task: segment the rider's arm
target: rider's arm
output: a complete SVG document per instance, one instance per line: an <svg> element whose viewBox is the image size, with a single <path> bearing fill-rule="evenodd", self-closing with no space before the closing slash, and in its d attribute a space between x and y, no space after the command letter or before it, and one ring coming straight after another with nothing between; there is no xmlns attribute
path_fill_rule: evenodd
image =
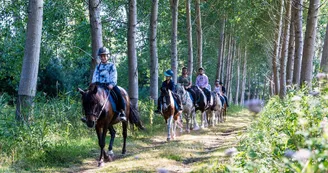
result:
<svg viewBox="0 0 328 173"><path fill-rule="evenodd" d="M108 69L109 75L109 85L116 86L117 84L117 71L115 65L113 63L109 63L111 64L109 65L107 71Z"/></svg>
<svg viewBox="0 0 328 173"><path fill-rule="evenodd" d="M97 80L97 76L99 76L99 73L98 68L99 64L98 64L95 69L93 74L92 81L91 83L95 83L97 82L96 78Z"/></svg>

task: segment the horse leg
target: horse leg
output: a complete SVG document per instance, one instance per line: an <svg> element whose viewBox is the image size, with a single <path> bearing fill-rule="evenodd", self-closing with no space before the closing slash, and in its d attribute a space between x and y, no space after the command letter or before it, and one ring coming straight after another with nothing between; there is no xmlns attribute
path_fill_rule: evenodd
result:
<svg viewBox="0 0 328 173"><path fill-rule="evenodd" d="M186 122L186 129L187 133L190 133L190 128L189 124L190 122L190 118L191 112L189 111L185 114Z"/></svg>
<svg viewBox="0 0 328 173"><path fill-rule="evenodd" d="M126 145L127 131L128 122L122 122L123 134L123 143L122 154L124 155L126 152Z"/></svg>
<svg viewBox="0 0 328 173"><path fill-rule="evenodd" d="M167 141L170 141L171 137L171 128L173 117L173 115L171 115L168 119L167 126L167 130L168 132L167 137Z"/></svg>
<svg viewBox="0 0 328 173"><path fill-rule="evenodd" d="M100 155L98 163L98 167L99 167L103 166L103 162L102 158L104 154L105 157L106 153L104 152L105 140L106 135L107 131L107 127L106 129L104 129L100 127L96 127L96 130L98 138L98 144L100 148Z"/></svg>
<svg viewBox="0 0 328 173"><path fill-rule="evenodd" d="M114 141L116 134L116 132L113 126L111 124L109 128L109 129L111 137L108 150L108 155L112 157L114 156L114 154L112 150Z"/></svg>
<svg viewBox="0 0 328 173"><path fill-rule="evenodd" d="M192 129L196 131L199 130L199 126L196 119L196 113L194 110L192 114L193 123L194 123L192 127L194 128Z"/></svg>

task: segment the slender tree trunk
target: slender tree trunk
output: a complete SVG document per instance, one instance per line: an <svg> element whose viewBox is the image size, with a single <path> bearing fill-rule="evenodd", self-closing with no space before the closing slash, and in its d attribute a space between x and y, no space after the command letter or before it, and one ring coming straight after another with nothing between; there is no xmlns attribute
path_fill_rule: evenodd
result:
<svg viewBox="0 0 328 173"><path fill-rule="evenodd" d="M240 71L241 55L240 50L241 49L237 48L238 54L236 62L237 64L237 72L236 87L236 91L235 100L235 104L238 105L239 103L239 94L240 86L239 88L240 82Z"/></svg>
<svg viewBox="0 0 328 173"><path fill-rule="evenodd" d="M224 75L225 59L225 55L226 39L226 35L224 32L223 41L223 42L221 54L222 54L221 56L220 69L220 73L219 80L224 81Z"/></svg>
<svg viewBox="0 0 328 173"><path fill-rule="evenodd" d="M280 61L280 91L279 95L281 99L282 98L286 95L286 66L288 54L289 33L290 27L290 22L289 24L291 13L291 5L290 0L287 0L286 7L286 11L284 21L285 19L284 26L284 31L281 54Z"/></svg>
<svg viewBox="0 0 328 173"><path fill-rule="evenodd" d="M202 56L203 52L202 47L202 33L203 35L202 30L201 19L200 2L200 0L195 0L196 16L197 32L197 51L198 63L198 67L202 67Z"/></svg>
<svg viewBox="0 0 328 173"><path fill-rule="evenodd" d="M245 51L243 65L242 80L242 87L241 92L240 105L244 105L245 95L246 80L247 64L247 50L245 46Z"/></svg>
<svg viewBox="0 0 328 173"><path fill-rule="evenodd" d="M234 40L232 40L232 52L229 62L228 72L228 76L227 93L229 93L228 100L229 98L230 102L234 101L232 100L232 96L231 91L232 87L231 87L233 75L233 65L234 59L236 52L236 41Z"/></svg>
<svg viewBox="0 0 328 173"><path fill-rule="evenodd" d="M231 56L232 38L230 34L227 38L228 39L227 48L227 54L225 60L225 69L224 82L226 86L227 89L228 86L228 82L229 68L230 64L229 66Z"/></svg>
<svg viewBox="0 0 328 173"><path fill-rule="evenodd" d="M178 15L178 5L179 0L170 0L170 4L172 15L172 23L171 48L171 69L172 69L174 73L173 80L176 84L177 81L178 64L177 61L178 58L177 53L177 39Z"/></svg>
<svg viewBox="0 0 328 173"><path fill-rule="evenodd" d="M191 18L190 5L190 1L192 0L186 0L186 8L187 24L187 30L188 36L187 34L188 50L188 69L191 76L193 73L193 52L192 35L192 29Z"/></svg>
<svg viewBox="0 0 328 173"><path fill-rule="evenodd" d="M302 60L303 42L303 33L302 28L303 24L302 19L303 13L302 15L303 8L302 10L303 4L303 0L294 0L294 4L295 4L293 7L295 11L295 52L294 63L293 80L293 84L299 87L300 83L301 65Z"/></svg>
<svg viewBox="0 0 328 173"><path fill-rule="evenodd" d="M248 82L248 91L247 96L248 96L247 100L249 101L251 97L251 81L252 77L253 76L249 75Z"/></svg>
<svg viewBox="0 0 328 173"><path fill-rule="evenodd" d="M274 83L275 91L275 95L278 95L279 93L279 80L278 71L277 62L279 59L279 55L280 43L282 28L282 19L283 13L284 1L282 0L279 2L281 3L280 10L279 14L277 20L278 18L277 25L277 30L275 34L275 39L274 52L272 61L273 69Z"/></svg>
<svg viewBox="0 0 328 173"><path fill-rule="evenodd" d="M220 79L221 73L222 68L221 70L221 68L222 64L221 64L223 56L224 42L224 35L225 23L225 19L222 19L220 23L220 36L219 40L218 53L218 59L217 70L216 79Z"/></svg>
<svg viewBox="0 0 328 173"><path fill-rule="evenodd" d="M263 87L263 91L262 95L261 100L265 100L265 95L267 88L267 82L266 78L264 78Z"/></svg>
<svg viewBox="0 0 328 173"><path fill-rule="evenodd" d="M103 46L102 33L102 28L100 15L101 7L100 9L101 0L89 0L89 15L91 30L91 35L92 43L91 41L92 49L92 58L90 72L90 82L92 79L93 72L98 62L97 61L97 57L98 49Z"/></svg>
<svg viewBox="0 0 328 173"><path fill-rule="evenodd" d="M39 62L41 42L43 13L43 0L29 0L28 13L28 19L26 37L25 47L24 52L23 63L20 81L19 85L16 112L16 120L20 121L23 120L28 121L31 115L33 106L33 100L36 93L36 89L38 73Z"/></svg>
<svg viewBox="0 0 328 173"><path fill-rule="evenodd" d="M136 35L137 15L137 1L135 0L129 0L129 5L128 26L128 56L129 76L129 94L132 107L133 106L138 109L138 74L136 46Z"/></svg>
<svg viewBox="0 0 328 173"><path fill-rule="evenodd" d="M310 4L308 13L306 29L305 36L303 54L302 64L301 75L301 79L302 85L306 84L307 86L311 87L312 85L313 63L313 59L315 51L315 46L316 32L318 16L319 10L320 0L310 0Z"/></svg>
<svg viewBox="0 0 328 173"><path fill-rule="evenodd" d="M151 61L150 78L150 95L153 100L157 100L158 98L158 62L157 43L157 28L158 8L158 0L152 0L152 5L150 21L150 38L149 36L150 42L150 57Z"/></svg>
<svg viewBox="0 0 328 173"><path fill-rule="evenodd" d="M320 66L322 70L324 73L328 73L328 22L326 28L326 33L324 42L322 55L321 62Z"/></svg>
<svg viewBox="0 0 328 173"><path fill-rule="evenodd" d="M291 85L292 83L293 75L294 61L295 45L294 47L295 41L295 25L294 27L295 19L295 12L294 8L291 8L292 12L291 11L291 16L289 36L288 54L288 57L286 71L287 69L286 79L287 85ZM292 3L292 6L296 5Z"/></svg>

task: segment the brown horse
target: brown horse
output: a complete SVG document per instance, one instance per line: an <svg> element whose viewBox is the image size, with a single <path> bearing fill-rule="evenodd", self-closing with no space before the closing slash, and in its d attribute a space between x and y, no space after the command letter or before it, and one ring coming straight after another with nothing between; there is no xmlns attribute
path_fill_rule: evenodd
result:
<svg viewBox="0 0 328 173"><path fill-rule="evenodd" d="M113 106L109 100L110 94L102 87L96 84L91 84L88 90L84 91L79 88L79 90L82 95L82 104L85 116L87 121L86 122L87 126L91 128L95 127L98 139L98 143L100 147L100 155L99 159L98 166L102 166L103 162L102 158L104 157L105 162L112 160L113 153L112 148L116 132L113 125L121 122L119 116L113 111ZM126 104L126 109L125 111L127 120L132 124L136 125L140 129L144 129L141 122L137 111L131 107L129 97L127 93L123 88L119 87ZM122 154L126 154L126 146L127 130L128 122L122 122L123 134L123 143ZM108 156L104 149L105 145L105 140L108 129L110 132L111 137L109 145Z"/></svg>
<svg viewBox="0 0 328 173"><path fill-rule="evenodd" d="M163 116L167 125L168 134L167 135L167 141L170 141L171 137L174 139L175 139L176 135L176 130L177 124L178 122L181 129L182 127L181 123L179 123L179 119L181 112L182 111L178 111L175 107L174 101L171 90L167 89L165 88L167 87L161 87L161 94L163 99L161 108L162 110ZM173 119L174 121L173 127L172 125Z"/></svg>

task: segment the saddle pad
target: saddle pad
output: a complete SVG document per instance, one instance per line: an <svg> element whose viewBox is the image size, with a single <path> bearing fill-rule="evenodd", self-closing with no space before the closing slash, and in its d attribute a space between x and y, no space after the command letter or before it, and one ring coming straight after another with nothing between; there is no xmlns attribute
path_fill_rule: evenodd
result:
<svg viewBox="0 0 328 173"><path fill-rule="evenodd" d="M117 97L116 96L116 94L115 96L115 97L114 96L112 95L116 93L113 92L113 91L108 92L110 91L106 90L107 94L109 94L109 101L111 104L112 108L114 112L117 112L117 106L116 105ZM115 99L113 98L116 98L116 99Z"/></svg>

